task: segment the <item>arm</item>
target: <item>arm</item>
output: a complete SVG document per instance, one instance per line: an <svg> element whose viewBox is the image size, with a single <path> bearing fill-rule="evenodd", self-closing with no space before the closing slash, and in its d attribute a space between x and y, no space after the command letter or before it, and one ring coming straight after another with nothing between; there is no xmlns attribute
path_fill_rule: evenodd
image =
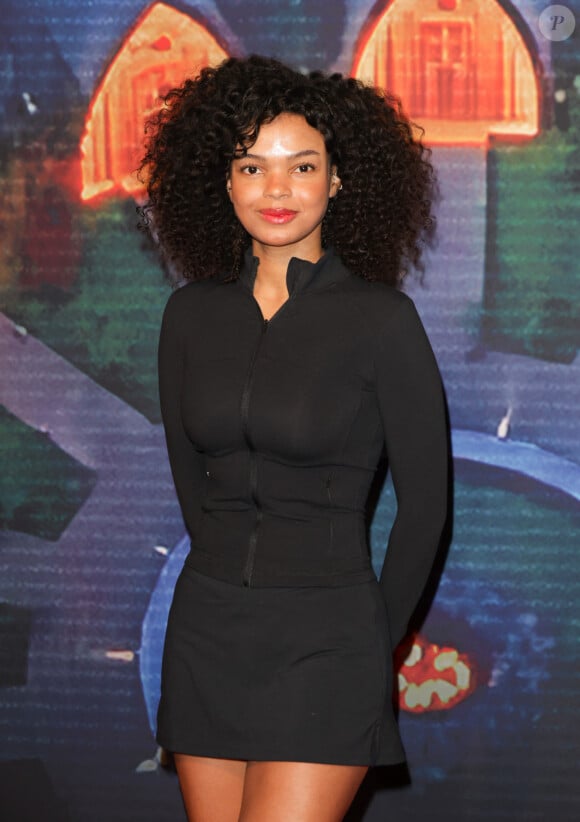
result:
<svg viewBox="0 0 580 822"><path fill-rule="evenodd" d="M195 447L184 430L181 413L181 398L185 359L184 333L185 329L185 317L180 309L183 304L176 291L168 301L163 317L158 350L158 366L160 405L171 469L184 520L193 541L201 512L201 501L205 480L205 465L203 455Z"/></svg>
<svg viewBox="0 0 580 822"><path fill-rule="evenodd" d="M393 648L401 641L428 578L440 540L447 513L448 469L448 439L443 391L438 369L431 347L412 301L405 297L398 306L387 326L377 358L377 389L386 442L387 455L397 501L397 515L390 534L385 561L380 576L380 584L386 604Z"/></svg>

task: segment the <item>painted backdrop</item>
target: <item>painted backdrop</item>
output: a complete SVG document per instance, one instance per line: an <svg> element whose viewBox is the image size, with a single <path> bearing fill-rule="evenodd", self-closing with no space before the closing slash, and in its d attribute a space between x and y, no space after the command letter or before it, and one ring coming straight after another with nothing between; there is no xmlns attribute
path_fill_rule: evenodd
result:
<svg viewBox="0 0 580 822"><path fill-rule="evenodd" d="M361 820L570 820L578 818L580 501L578 240L580 177L580 52L571 21L580 15L578 0L543 15L548 3L529 0L198 0L175 3L111 0L81 4L74 0L4 0L0 20L0 402L0 818L5 822L166 821L184 819L174 775L161 768L153 734L163 630L172 587L187 548L166 460L156 393L155 363L158 326L169 287L149 242L135 228L140 189L134 177L146 118L159 106L159 95L206 64L253 52L275 55L303 69L339 69L400 93L411 117L424 126L441 182L438 243L429 253L425 283L412 278L406 286L419 308L441 365L450 405L455 472L453 537L428 615L400 662L400 717L412 776L398 770L373 773L349 818ZM370 531L374 566L380 569L395 502L388 479L378 497Z"/></svg>

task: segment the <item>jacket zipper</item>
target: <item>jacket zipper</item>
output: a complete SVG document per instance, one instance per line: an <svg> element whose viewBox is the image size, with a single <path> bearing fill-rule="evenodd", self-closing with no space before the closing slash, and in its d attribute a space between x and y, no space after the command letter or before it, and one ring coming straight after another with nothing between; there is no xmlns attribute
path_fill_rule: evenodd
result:
<svg viewBox="0 0 580 822"><path fill-rule="evenodd" d="M261 317L262 326L260 335L252 357L242 393L241 406L241 420L243 436L249 451L249 470L250 494L256 509L256 520L250 535L246 560L242 575L242 583L246 588L251 586L257 544L258 532L262 519L262 512L257 493L257 456L254 444L249 433L249 407L256 360L268 328L269 321Z"/></svg>

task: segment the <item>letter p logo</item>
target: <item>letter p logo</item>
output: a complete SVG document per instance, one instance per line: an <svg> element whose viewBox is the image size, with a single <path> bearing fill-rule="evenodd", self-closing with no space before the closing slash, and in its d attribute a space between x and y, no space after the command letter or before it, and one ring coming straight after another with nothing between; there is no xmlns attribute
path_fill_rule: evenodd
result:
<svg viewBox="0 0 580 822"><path fill-rule="evenodd" d="M541 33L545 38L554 41L561 41L570 37L575 28L575 18L573 13L568 7L561 5L550 5L541 12L538 21L538 26Z"/></svg>

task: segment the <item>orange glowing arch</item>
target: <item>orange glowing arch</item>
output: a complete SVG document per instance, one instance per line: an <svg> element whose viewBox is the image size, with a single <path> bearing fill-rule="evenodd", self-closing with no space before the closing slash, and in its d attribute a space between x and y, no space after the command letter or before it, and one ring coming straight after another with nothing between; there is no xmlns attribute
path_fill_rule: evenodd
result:
<svg viewBox="0 0 580 822"><path fill-rule="evenodd" d="M207 29L187 15L163 3L154 3L139 19L108 68L96 91L88 113L81 145L82 197L87 200L105 192L120 190L135 194L141 187L134 175L143 147L145 122L160 104L159 95L180 84L186 76L195 74L206 65L215 65L229 55Z"/></svg>
<svg viewBox="0 0 580 822"><path fill-rule="evenodd" d="M530 138L538 134L541 85L537 61L514 21L496 0L388 0L377 3L359 39L352 70L354 76L395 92L402 100L407 113L425 128L427 141L433 144L481 144L492 134L509 137ZM520 28L526 25L518 19Z"/></svg>

